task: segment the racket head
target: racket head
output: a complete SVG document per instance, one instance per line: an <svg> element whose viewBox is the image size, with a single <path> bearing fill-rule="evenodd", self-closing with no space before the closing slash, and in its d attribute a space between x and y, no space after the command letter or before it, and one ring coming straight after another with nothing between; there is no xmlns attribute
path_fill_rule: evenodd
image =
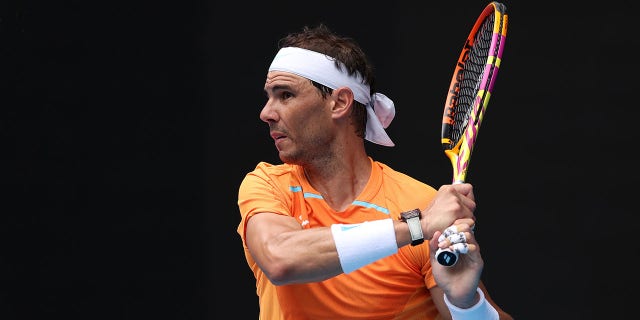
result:
<svg viewBox="0 0 640 320"><path fill-rule="evenodd" d="M446 156L450 159L453 169L453 183L460 183L465 181L470 158L477 136L479 128L484 116L495 82L501 62L507 31L507 21L506 6L499 2L493 1L487 5L478 17L467 38L457 61L447 94L443 115L441 135L441 142Z"/></svg>

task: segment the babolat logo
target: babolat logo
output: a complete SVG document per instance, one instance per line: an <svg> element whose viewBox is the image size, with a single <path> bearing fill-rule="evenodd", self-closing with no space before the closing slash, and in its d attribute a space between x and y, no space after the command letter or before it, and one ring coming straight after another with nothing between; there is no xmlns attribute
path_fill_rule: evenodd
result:
<svg viewBox="0 0 640 320"><path fill-rule="evenodd" d="M457 257L451 252L444 251L439 255L438 255L437 259L440 264L446 266L451 266L456 263Z"/></svg>

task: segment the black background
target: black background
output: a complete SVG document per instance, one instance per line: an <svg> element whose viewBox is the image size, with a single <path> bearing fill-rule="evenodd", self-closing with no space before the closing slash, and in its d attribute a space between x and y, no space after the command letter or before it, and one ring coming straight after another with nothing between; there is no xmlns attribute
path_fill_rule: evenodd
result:
<svg viewBox="0 0 640 320"><path fill-rule="evenodd" d="M388 148L367 143L371 156L436 187L450 182L451 169L438 141L442 109L455 61L474 20L488 2L478 1L403 3L379 3L364 1L283 2L166 2L25 1L1 4L0 37L3 161L3 186L0 319L218 319L230 315L237 319L256 319L258 314L254 280L246 264L238 234L237 189L243 176L260 161L280 162L266 127L257 117L265 100L262 85L280 36L323 21L336 32L353 37L361 44L376 67L378 90L394 100L398 114L388 130L397 147ZM609 1L598 5L508 1L509 27L500 74L480 132L467 180L476 186L478 232L486 264L483 279L496 301L518 319L611 319L637 313L634 301L638 275L633 263L638 258L636 168L637 76L637 6L635 1Z"/></svg>

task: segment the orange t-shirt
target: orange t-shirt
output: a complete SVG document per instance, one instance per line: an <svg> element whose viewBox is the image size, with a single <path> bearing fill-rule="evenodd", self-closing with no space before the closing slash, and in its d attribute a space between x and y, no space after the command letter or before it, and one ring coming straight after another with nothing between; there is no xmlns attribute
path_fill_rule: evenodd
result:
<svg viewBox="0 0 640 320"><path fill-rule="evenodd" d="M434 319L438 313L428 289L436 285L432 275L427 241L417 246L403 246L397 253L365 266L348 274L343 274L321 282L276 286L271 283L254 261L247 248L245 238L246 222L254 215L263 212L270 212L295 217L305 229L336 224L351 224L387 218L398 219L401 212L417 208L424 209L437 193L434 188L372 159L372 170L370 178L364 190L344 212L337 212L329 207L318 192L307 181L300 166L285 164L275 165L263 162L259 163L254 170L246 175L239 188L238 203L241 215L241 221L237 230L242 239L247 261L256 278L256 290L259 297L260 319L268 320L285 319L303 320L308 319Z"/></svg>

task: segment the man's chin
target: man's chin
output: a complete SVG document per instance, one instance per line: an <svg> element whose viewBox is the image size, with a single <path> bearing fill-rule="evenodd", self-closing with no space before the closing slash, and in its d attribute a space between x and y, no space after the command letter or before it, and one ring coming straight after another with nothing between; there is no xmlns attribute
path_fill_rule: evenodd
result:
<svg viewBox="0 0 640 320"><path fill-rule="evenodd" d="M292 164L298 164L300 163L299 158L291 155L291 154L280 151L279 153L279 157L280 159L283 163Z"/></svg>

